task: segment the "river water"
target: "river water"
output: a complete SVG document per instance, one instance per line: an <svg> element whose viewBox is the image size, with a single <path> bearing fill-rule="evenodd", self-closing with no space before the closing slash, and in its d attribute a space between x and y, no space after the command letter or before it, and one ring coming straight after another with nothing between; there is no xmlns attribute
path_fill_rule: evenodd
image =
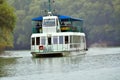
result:
<svg viewBox="0 0 120 80"><path fill-rule="evenodd" d="M64 57L38 58L33 58L29 51L7 51L3 54L0 55L0 80L120 80L120 47L115 47L117 48L91 48L87 51L85 55L71 55Z"/></svg>

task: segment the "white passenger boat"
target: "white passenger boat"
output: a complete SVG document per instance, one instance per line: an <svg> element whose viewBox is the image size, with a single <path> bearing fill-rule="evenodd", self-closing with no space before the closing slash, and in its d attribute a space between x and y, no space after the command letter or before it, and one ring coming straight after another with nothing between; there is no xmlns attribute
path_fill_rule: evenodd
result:
<svg viewBox="0 0 120 80"><path fill-rule="evenodd" d="M48 12L48 15L46 16L40 16L32 19L34 27L33 25L33 31L31 37L31 55L32 53L33 57L37 57L41 56L39 57L46 55L50 56L53 55L64 55L62 56L69 54L70 54L77 51L77 53L82 53L80 54L84 53L81 51L85 51L87 50L86 41L86 36L82 29L83 27L83 19L74 18L69 16L61 15L55 15L51 13L53 12Z"/></svg>

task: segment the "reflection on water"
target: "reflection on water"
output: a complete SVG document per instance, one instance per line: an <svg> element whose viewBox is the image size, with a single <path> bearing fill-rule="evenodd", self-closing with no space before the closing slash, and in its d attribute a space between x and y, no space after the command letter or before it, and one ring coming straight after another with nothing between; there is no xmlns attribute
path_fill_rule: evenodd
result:
<svg viewBox="0 0 120 80"><path fill-rule="evenodd" d="M57 58L44 58L38 59L40 58L37 59L33 58L33 62L36 63L34 64L39 66L38 69L42 72L40 73L44 73L47 72L45 73L58 72L68 72L73 70L74 72L76 68L77 69L80 65L79 64L85 56L86 55L79 55L81 56L76 57L78 56L71 57L67 57Z"/></svg>
<svg viewBox="0 0 120 80"><path fill-rule="evenodd" d="M38 80L42 78L42 80L64 80L73 80L74 77L77 80L81 80L79 79L86 80L93 79L91 76L95 76L94 79L98 80L112 80L115 78L116 80L120 78L120 77L117 76L120 76L120 48L108 48L104 49L98 48L93 48L95 49L91 49L84 55L78 55L63 57L44 58L34 58L30 55L30 51L9 51L5 54L0 55L1 56L0 61L0 75L1 79L0 80L34 80L32 79ZM31 79L30 79L26 76L30 76ZM101 76L100 74L106 74ZM43 77L43 75L46 75L46 77ZM106 79L101 78L99 77L103 77ZM106 69L102 71L101 69ZM101 54L97 54L100 53L101 50ZM9 54L10 56L6 55ZM105 73L103 72L106 71ZM113 76L108 76L111 75ZM79 77L81 76L82 78ZM54 75L54 79L53 77ZM71 75L71 79L70 77Z"/></svg>

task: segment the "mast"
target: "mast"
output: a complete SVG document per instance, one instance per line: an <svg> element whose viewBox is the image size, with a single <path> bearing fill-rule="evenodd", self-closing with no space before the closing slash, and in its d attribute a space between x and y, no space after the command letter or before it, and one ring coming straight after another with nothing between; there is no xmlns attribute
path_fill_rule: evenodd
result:
<svg viewBox="0 0 120 80"><path fill-rule="evenodd" d="M49 4L49 8L48 6L49 12L51 12L51 2L52 1L48 0Z"/></svg>

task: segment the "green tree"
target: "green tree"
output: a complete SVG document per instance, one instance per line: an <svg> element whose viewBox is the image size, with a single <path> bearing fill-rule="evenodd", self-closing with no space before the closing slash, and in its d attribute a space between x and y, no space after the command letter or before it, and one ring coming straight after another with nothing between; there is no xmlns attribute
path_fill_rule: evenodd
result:
<svg viewBox="0 0 120 80"><path fill-rule="evenodd" d="M13 47L13 31L15 27L16 17L14 13L14 9L9 5L8 4L6 1L7 0L0 0L0 49L2 49L6 47Z"/></svg>

